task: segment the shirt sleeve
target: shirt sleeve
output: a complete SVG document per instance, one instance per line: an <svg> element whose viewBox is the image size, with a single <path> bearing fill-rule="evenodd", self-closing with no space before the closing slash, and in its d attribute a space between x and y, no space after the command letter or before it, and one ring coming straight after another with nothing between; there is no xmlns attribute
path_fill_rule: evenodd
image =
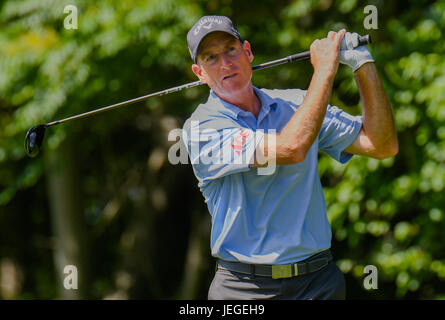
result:
<svg viewBox="0 0 445 320"><path fill-rule="evenodd" d="M342 151L354 142L360 131L362 126L362 116L353 116L334 106L328 105L327 111L319 135L319 149L338 161L343 164L350 160L352 154Z"/></svg>
<svg viewBox="0 0 445 320"><path fill-rule="evenodd" d="M183 139L189 155L194 172L199 182L200 187L212 180L236 173L248 171L256 148L263 137L264 133L260 130L256 131L241 126L232 119L223 117L216 117L203 120L198 120L191 118L186 121L183 130Z"/></svg>

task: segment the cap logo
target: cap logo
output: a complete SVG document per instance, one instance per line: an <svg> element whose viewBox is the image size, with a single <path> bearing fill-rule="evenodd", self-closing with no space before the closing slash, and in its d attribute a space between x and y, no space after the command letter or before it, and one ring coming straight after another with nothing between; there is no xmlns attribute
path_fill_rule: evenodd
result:
<svg viewBox="0 0 445 320"><path fill-rule="evenodd" d="M209 29L212 27L213 23L222 24L223 22L222 20L214 17L206 17L201 20L195 28L194 31L193 30L195 36L200 32L201 28L204 28Z"/></svg>

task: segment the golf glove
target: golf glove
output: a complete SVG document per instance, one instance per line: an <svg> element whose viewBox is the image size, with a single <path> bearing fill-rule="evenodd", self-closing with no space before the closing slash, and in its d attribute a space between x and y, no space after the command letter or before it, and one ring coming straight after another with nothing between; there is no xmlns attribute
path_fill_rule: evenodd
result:
<svg viewBox="0 0 445 320"><path fill-rule="evenodd" d="M346 32L341 42L340 51L340 63L345 64L351 67L354 72L360 68L364 63L369 62L375 62L367 46L358 46L359 42L359 34L355 33Z"/></svg>

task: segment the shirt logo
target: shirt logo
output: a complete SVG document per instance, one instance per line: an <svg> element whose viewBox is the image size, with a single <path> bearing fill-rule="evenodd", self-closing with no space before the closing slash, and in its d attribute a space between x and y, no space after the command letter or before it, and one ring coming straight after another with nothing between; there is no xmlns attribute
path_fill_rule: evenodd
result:
<svg viewBox="0 0 445 320"><path fill-rule="evenodd" d="M246 142L246 138L249 136L249 132L245 131L247 130L242 130L239 134L235 136L234 141L235 139L235 143L231 145L232 147L239 156L244 147Z"/></svg>

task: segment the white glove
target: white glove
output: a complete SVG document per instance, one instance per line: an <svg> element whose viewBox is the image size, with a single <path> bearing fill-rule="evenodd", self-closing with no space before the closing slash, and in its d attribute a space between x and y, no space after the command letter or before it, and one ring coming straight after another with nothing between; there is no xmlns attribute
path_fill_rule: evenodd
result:
<svg viewBox="0 0 445 320"><path fill-rule="evenodd" d="M367 46L358 46L359 42L359 34L355 33L346 32L341 42L340 49L340 63L345 64L351 67L354 72L360 68L364 64L368 62L375 62Z"/></svg>

